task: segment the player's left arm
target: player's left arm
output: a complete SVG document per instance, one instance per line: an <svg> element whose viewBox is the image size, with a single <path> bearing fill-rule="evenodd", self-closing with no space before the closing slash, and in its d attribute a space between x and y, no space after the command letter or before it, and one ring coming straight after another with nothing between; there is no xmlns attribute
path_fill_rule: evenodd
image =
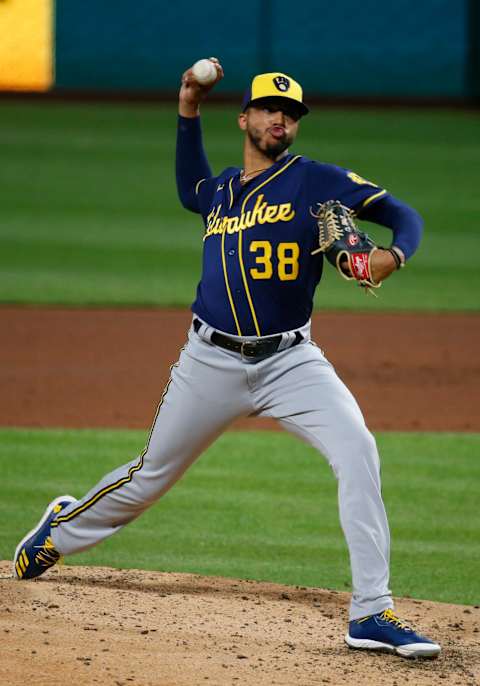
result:
<svg viewBox="0 0 480 686"><path fill-rule="evenodd" d="M389 250L377 250L372 256L372 276L375 282L382 281L403 265L416 251L420 242L423 231L423 220L417 211L401 201L387 194L357 212L358 219L365 220L387 227L392 230L393 234L391 246L394 254Z"/></svg>
<svg viewBox="0 0 480 686"><path fill-rule="evenodd" d="M389 276L397 269L404 265L406 260L412 256L419 244L423 228L423 221L420 216L415 210L391 195L387 190L349 170L338 168L331 168L330 173L336 175L342 194L340 198L345 205L351 208L359 219L373 222L391 229L393 233L392 242L388 249L377 249L371 256L371 275L374 282L379 283Z"/></svg>

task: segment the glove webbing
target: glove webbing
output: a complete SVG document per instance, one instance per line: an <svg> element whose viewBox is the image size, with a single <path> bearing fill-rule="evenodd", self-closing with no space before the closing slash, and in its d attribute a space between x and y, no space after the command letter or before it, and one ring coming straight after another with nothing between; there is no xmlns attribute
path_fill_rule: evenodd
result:
<svg viewBox="0 0 480 686"><path fill-rule="evenodd" d="M312 255L327 251L330 246L337 240L342 238L344 230L342 227L348 227L349 223L346 216L340 215L330 208L326 210L321 210L315 214L310 207L310 215L317 219L322 218L323 222L318 222L319 232L319 247L310 253Z"/></svg>

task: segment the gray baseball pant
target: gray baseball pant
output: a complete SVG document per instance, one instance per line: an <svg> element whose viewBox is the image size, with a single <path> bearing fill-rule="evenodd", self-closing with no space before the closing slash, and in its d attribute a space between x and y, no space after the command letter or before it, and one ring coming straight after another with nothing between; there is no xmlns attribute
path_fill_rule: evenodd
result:
<svg viewBox="0 0 480 686"><path fill-rule="evenodd" d="M52 529L52 541L61 555L68 555L88 549L119 530L137 517L171 488L193 462L236 418L251 415L273 417L287 430L303 439L326 457L337 479L340 520L349 549L353 589L349 619L356 619L382 611L393 606L389 584L389 529L381 492L379 458L374 438L368 430L356 401L318 347L309 341L309 322L302 330L306 341L253 363L243 359L241 355L215 346L210 342L211 328L203 324L198 333L190 329L187 343L175 365L160 402L146 448L140 457L108 474L82 498L63 511ZM285 332L281 347L289 346L294 338L292 332Z"/></svg>

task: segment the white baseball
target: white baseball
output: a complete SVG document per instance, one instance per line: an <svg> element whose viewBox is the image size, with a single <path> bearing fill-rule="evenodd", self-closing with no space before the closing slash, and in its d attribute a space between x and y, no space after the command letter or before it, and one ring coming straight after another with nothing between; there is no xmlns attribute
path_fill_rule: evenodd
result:
<svg viewBox="0 0 480 686"><path fill-rule="evenodd" d="M192 72L194 77L198 84L203 85L208 85L212 83L216 80L217 76L217 71L213 63L208 59L201 59L194 64L192 68Z"/></svg>

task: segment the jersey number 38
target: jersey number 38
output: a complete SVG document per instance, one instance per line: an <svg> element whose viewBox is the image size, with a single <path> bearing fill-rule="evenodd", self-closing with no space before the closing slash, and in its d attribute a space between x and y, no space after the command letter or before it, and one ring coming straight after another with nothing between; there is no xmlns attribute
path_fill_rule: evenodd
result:
<svg viewBox="0 0 480 686"><path fill-rule="evenodd" d="M294 242L282 242L278 244L276 252L278 276L280 280L285 281L295 280L298 276L299 270L299 259L300 249L298 243ZM256 267L250 269L250 274L253 279L268 279L272 278L274 267L272 261L273 246L269 241L265 240L253 241L250 244L250 252L255 253L255 261Z"/></svg>

